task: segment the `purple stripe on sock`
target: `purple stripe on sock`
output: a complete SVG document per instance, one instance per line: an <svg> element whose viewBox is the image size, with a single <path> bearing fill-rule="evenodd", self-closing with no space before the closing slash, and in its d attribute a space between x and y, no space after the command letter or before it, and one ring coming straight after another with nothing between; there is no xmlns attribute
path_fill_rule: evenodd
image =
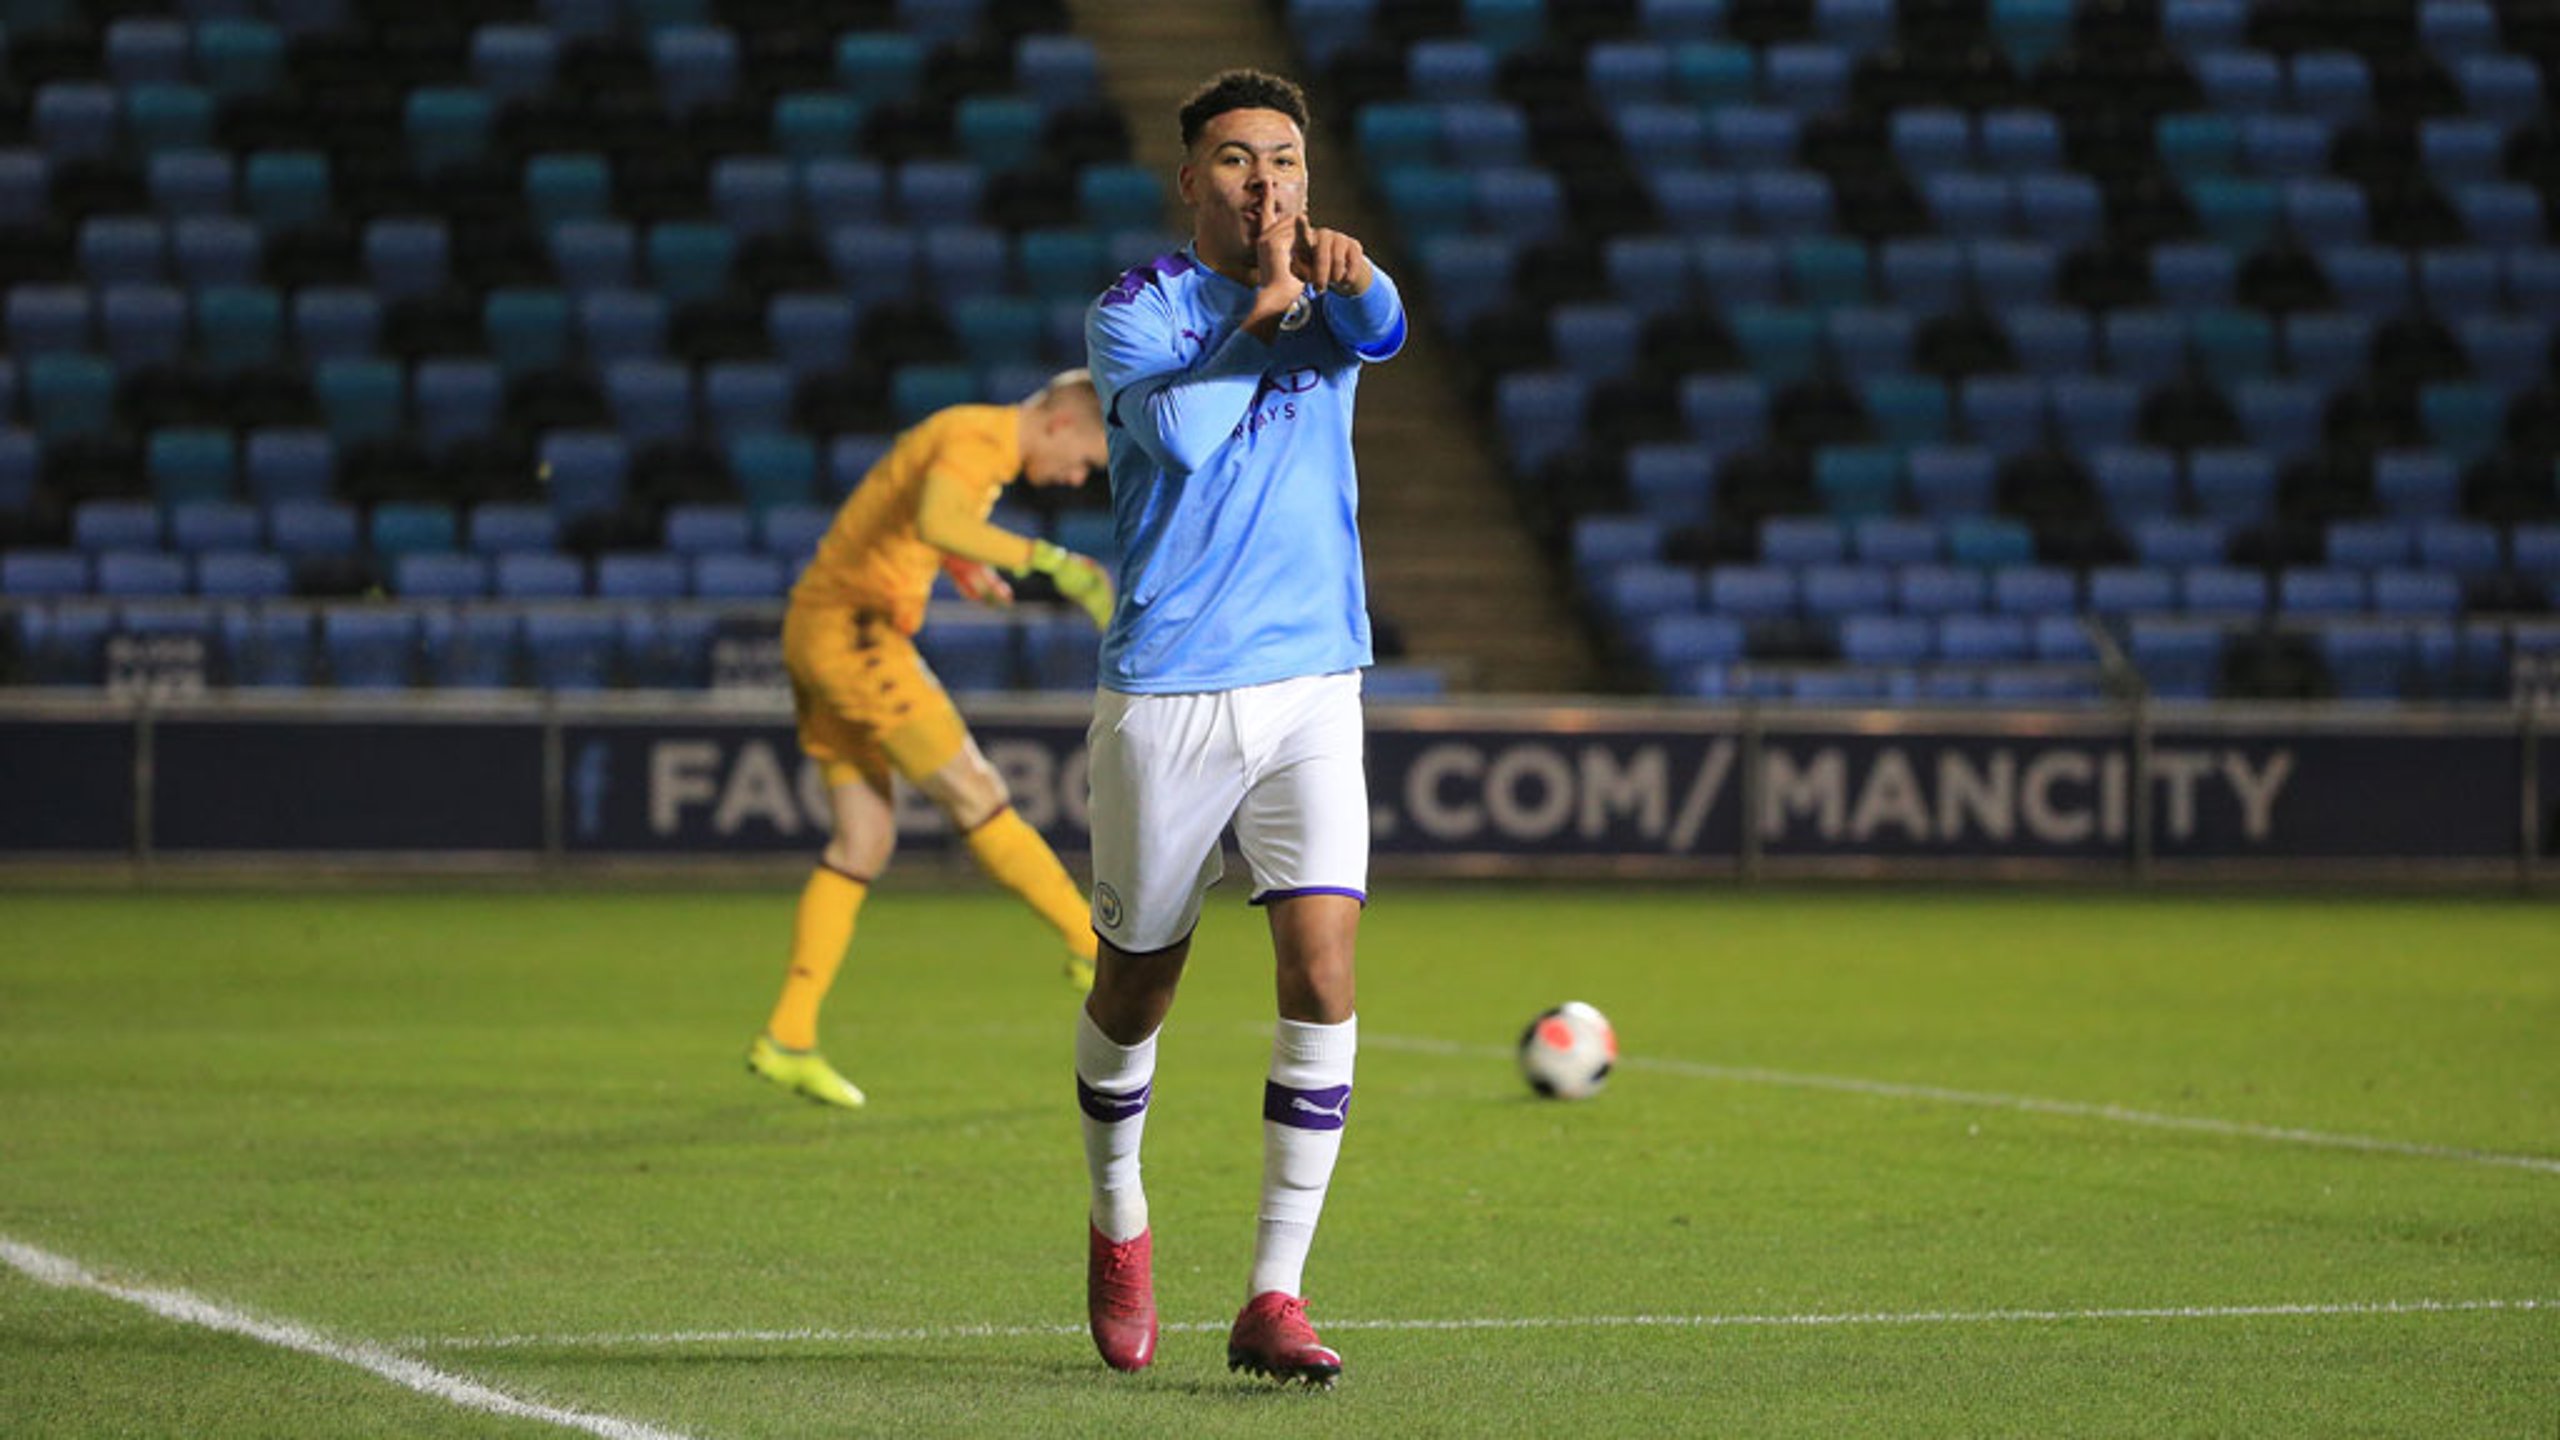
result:
<svg viewBox="0 0 2560 1440"><path fill-rule="evenodd" d="M1310 1089L1298 1089L1267 1080L1263 1115L1266 1120L1300 1129L1326 1131L1343 1129L1352 1088L1348 1085Z"/></svg>
<svg viewBox="0 0 2560 1440"><path fill-rule="evenodd" d="M1268 905L1276 901L1320 895L1332 895L1352 898L1365 907L1369 899L1364 891L1347 887L1325 886L1307 887L1266 891L1251 897L1249 903L1258 906Z"/></svg>
<svg viewBox="0 0 2560 1440"><path fill-rule="evenodd" d="M1151 1084L1141 1086L1136 1091L1116 1094L1095 1089L1079 1077L1077 1081L1078 1102L1086 1115L1102 1123L1117 1123L1137 1117L1146 1110L1151 1094Z"/></svg>

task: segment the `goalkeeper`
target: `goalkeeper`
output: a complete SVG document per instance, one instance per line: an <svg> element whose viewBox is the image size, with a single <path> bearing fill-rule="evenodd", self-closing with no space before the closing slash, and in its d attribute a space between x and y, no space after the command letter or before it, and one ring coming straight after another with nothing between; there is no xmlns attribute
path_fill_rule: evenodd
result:
<svg viewBox="0 0 2560 1440"><path fill-rule="evenodd" d="M1086 371L1064 371L1020 405L959 405L939 411L904 434L850 495L792 592L782 634L802 749L822 766L835 820L833 834L800 899L785 984L765 1031L749 1047L750 1071L814 1101L850 1108L864 1104L863 1093L833 1068L816 1046L818 1013L854 933L858 912L895 849L894 773L922 792L947 814L982 869L1033 907L1068 947L1067 976L1089 989L1096 948L1088 901L1039 834L1013 811L1004 781L982 756L949 697L913 645L937 571L948 571L965 597L999 605L1013 599L1005 577L1042 573L1101 627L1112 614L1112 582L1094 560L989 524L997 495L1018 475L1033 486L1081 485L1108 457L1096 393Z"/></svg>

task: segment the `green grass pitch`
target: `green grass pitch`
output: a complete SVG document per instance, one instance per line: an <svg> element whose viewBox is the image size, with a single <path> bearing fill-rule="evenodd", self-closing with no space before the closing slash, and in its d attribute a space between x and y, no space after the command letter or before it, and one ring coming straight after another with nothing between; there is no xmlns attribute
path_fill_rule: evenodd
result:
<svg viewBox="0 0 2560 1440"><path fill-rule="evenodd" d="M790 893L11 894L0 897L0 1236L107 1276L392 1351L516 1397L709 1440L860 1435L2560 1436L2560 916L2527 902L1776 889L1384 888L1364 930L1361 1070L1345 1154L1308 1278L1313 1315L1348 1363L1339 1389L1314 1395L1230 1377L1222 1353L1249 1256L1271 979L1259 917L1219 891L1164 1046L1146 1153L1167 1334L1152 1372L1109 1374L1080 1334L1084 1188L1070 1077L1071 996L1037 923L1001 896L891 885L871 903L826 1021L827 1048L874 1102L852 1117L796 1102L750 1079L739 1061L779 979ZM326 1359L198 1327L0 1265L0 1431L14 1437L542 1436L556 1425L471 1411ZM1506 1058L1524 1020L1566 997L1609 1011L1629 1059L1605 1096L1578 1106L1531 1099Z"/></svg>

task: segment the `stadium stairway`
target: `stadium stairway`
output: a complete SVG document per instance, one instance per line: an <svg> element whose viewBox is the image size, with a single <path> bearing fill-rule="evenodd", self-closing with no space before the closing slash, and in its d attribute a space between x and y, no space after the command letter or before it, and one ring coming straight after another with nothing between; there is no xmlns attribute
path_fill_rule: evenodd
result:
<svg viewBox="0 0 2560 1440"><path fill-rule="evenodd" d="M1432 326L1416 324L1403 356L1364 379L1359 424L1364 536L1374 606L1399 624L1409 654L1438 666L1461 688L1498 692L1583 691L1597 684L1591 651L1541 556L1519 525L1484 427L1459 404L1460 381ZM1262 68L1308 80L1319 129L1316 172L1321 212L1371 245L1414 299L1417 270L1364 200L1349 119L1298 64L1272 11L1261 5L1131 5L1119 0L1069 0L1075 27L1098 51L1108 97L1128 120L1138 167L1170 178L1181 159L1174 115L1209 63ZM1181 234L1181 216L1168 214L1167 227Z"/></svg>

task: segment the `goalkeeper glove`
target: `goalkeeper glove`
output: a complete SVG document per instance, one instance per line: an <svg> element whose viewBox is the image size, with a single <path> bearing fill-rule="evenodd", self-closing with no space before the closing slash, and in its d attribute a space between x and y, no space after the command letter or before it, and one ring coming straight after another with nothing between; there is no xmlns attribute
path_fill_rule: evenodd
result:
<svg viewBox="0 0 2560 1440"><path fill-rule="evenodd" d="M1067 550L1047 540L1034 540L1028 569L1049 575L1061 596L1085 610L1098 628L1107 628L1113 611L1113 590L1110 578L1098 563L1087 557Z"/></svg>

